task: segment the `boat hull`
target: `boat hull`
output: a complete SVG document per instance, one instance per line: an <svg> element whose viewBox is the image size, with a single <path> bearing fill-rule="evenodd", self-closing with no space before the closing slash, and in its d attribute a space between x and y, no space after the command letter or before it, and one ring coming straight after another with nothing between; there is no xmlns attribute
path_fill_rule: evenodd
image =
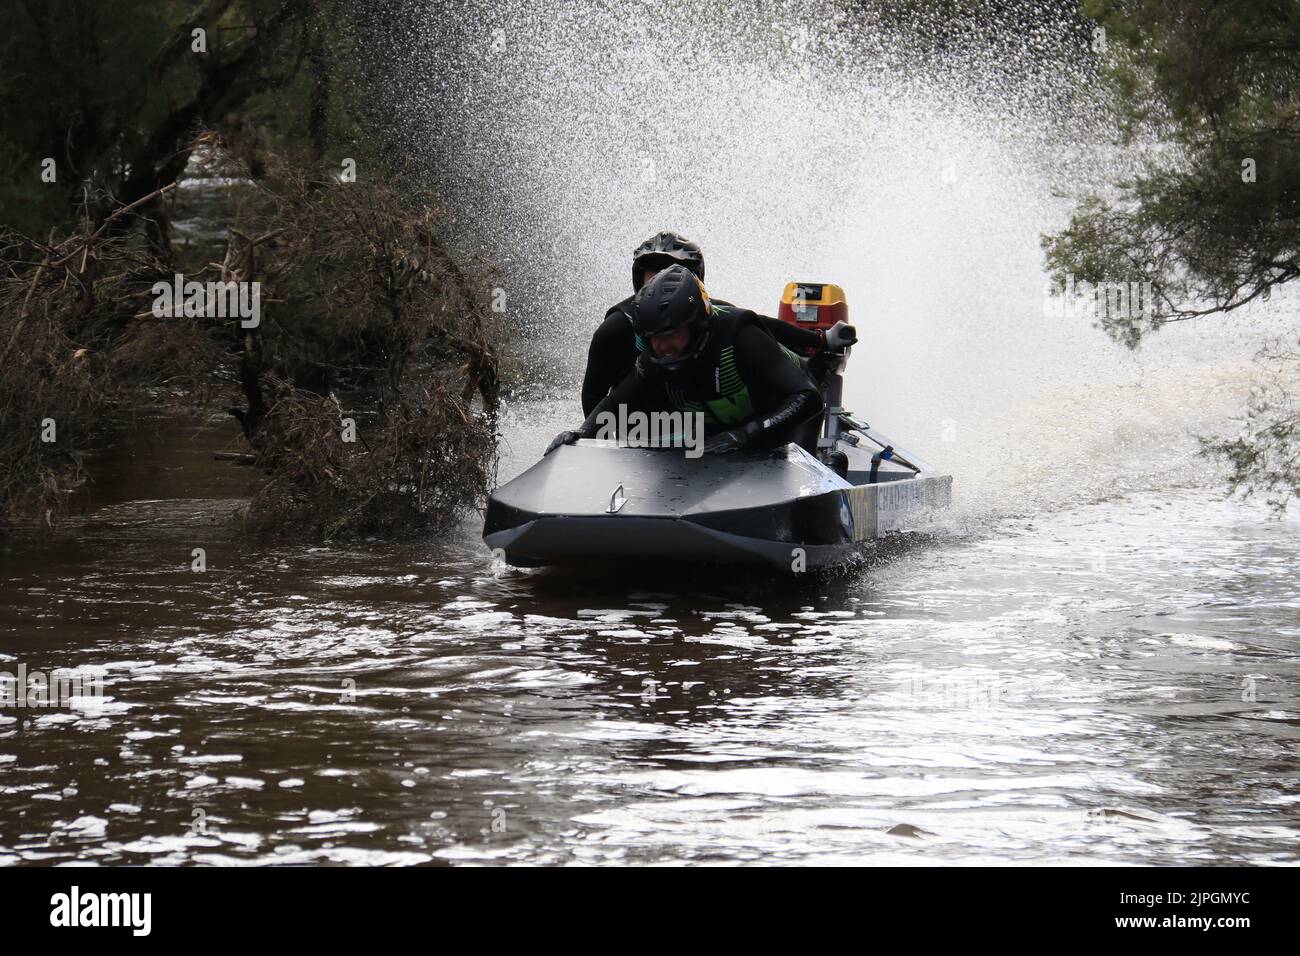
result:
<svg viewBox="0 0 1300 956"><path fill-rule="evenodd" d="M887 466L874 484L852 484L794 444L763 455L741 454L687 458L681 451L624 447L609 441L585 440L558 449L492 494L489 500L483 540L511 565L530 566L612 560L670 560L688 563L760 564L795 571L837 564L889 532L918 527L950 502L951 477L934 474L914 475L894 465Z"/></svg>

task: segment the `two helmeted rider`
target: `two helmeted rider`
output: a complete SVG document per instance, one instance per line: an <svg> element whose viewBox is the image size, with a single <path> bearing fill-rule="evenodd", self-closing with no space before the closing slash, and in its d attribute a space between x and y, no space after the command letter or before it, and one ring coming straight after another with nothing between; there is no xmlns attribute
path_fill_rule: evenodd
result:
<svg viewBox="0 0 1300 956"><path fill-rule="evenodd" d="M634 295L610 309L592 341L583 389L584 425L558 435L546 452L583 437L595 437L601 415L619 408L650 413L663 411L702 415L705 427L704 451L717 453L747 448L767 449L793 441L814 452L825 404L815 378L821 374L816 353L837 352L856 340L852 327L842 323L824 332L802 329L710 298L703 284L704 261L698 246L673 233L660 233L636 249L633 264ZM811 361L796 356L792 348L815 353Z"/></svg>
<svg viewBox="0 0 1300 956"><path fill-rule="evenodd" d="M633 295L610 307L592 337L582 387L583 415L590 415L596 405L631 373L638 356L648 348L645 339L634 330L633 308L637 293L662 270L671 265L684 266L703 283L705 276L705 261L699 245L675 232L665 231L649 238L634 249L632 261ZM819 354L842 349L855 341L854 330L846 324L826 331L804 329L770 317L758 315L759 322L780 344L799 353L814 355L811 371L815 374L821 371L814 358ZM713 305L729 311L736 309L729 302L713 298Z"/></svg>

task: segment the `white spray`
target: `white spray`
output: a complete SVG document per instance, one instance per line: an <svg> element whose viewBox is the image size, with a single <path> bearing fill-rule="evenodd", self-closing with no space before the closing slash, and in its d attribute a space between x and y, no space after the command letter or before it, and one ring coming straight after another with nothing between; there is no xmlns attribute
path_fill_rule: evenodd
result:
<svg viewBox="0 0 1300 956"><path fill-rule="evenodd" d="M962 45L962 30L918 9L907 23L825 2L657 4L612 0L555 5L518 0L469 5L453 17L433 2L415 14L411 29L439 39L441 55L395 40L395 99L423 121L416 125L444 166L430 172L458 193L462 216L521 289L513 298L557 354L555 392L574 390L589 335L608 305L630 293L629 251L645 236L670 227L702 243L715 296L773 315L781 287L790 279L833 281L844 286L861 339L847 373L846 401L881 430L955 475L957 497L971 514L1025 513L1133 489L1189 482L1219 488L1216 471L1195 454L1194 433L1220 430L1243 405L1251 356L1273 315L1214 320L1167 329L1136 354L1111 343L1086 318L1047 316L1040 235L1063 227L1077 194L1115 181L1141 157L1109 146L1108 120L1093 101L1096 59L1068 21L1042 20L1006 37ZM914 46L929 34L948 37L944 55L921 56Z"/></svg>

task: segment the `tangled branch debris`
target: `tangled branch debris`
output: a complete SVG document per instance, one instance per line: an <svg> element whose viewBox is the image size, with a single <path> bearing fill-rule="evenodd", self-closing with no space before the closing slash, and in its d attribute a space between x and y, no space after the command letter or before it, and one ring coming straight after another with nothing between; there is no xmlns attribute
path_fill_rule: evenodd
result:
<svg viewBox="0 0 1300 956"><path fill-rule="evenodd" d="M399 181L343 182L273 158L270 177L246 188L222 260L198 265L184 278L260 285L261 315L252 323L227 315L158 313L152 288L173 278L174 267L155 256L146 231L118 229L115 225L174 187L145 196L95 224L89 214L71 235L37 240L6 230L0 236L0 525L17 516L38 516L50 523L87 476L83 453L100 432L125 421L140 402L204 408L219 400L239 419L250 451L232 457L256 465L267 477L249 512L258 527L307 529L326 537L359 533L409 533L437 526L481 498L494 470L502 323L489 309L488 273L461 266L437 236L438 210L429 197Z"/></svg>
<svg viewBox="0 0 1300 956"><path fill-rule="evenodd" d="M222 267L235 277L256 277L262 282L265 320L242 335L239 375L246 407L233 410L270 481L251 510L256 522L309 527L326 536L433 527L481 497L494 468L501 322L488 308L487 273L471 274L459 266L436 236L437 211L427 196L381 181L343 183L331 178L313 178L278 159L252 207L257 228L235 233L237 245ZM353 394L371 415L346 415L336 393Z"/></svg>

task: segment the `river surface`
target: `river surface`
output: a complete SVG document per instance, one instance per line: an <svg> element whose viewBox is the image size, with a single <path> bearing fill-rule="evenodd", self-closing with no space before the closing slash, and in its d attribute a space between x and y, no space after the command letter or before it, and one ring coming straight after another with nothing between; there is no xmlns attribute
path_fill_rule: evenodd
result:
<svg viewBox="0 0 1300 956"><path fill-rule="evenodd" d="M507 415L502 478L528 465L558 429L576 424L572 395L592 328L628 290L628 253L649 234L676 228L707 249L710 293L770 313L788 279L842 283L861 335L845 398L886 433L954 476L954 516L924 538L891 543L872 563L829 579L786 580L752 572L584 575L494 568L473 519L433 541L335 546L249 540L230 521L250 487L247 471L211 459L213 449L242 450L233 421L142 420L97 462L85 506L46 537L24 534L0 548L0 671L70 669L103 676L104 698L62 710L0 711L0 864L531 863L1296 864L1300 859L1300 513L1276 521L1261 504L1223 500L1222 477L1195 455L1196 434L1225 435L1246 404L1260 336L1297 330L1298 302L1280 295L1227 318L1166 328L1145 352L1113 348L1089 320L1052 311L1040 237L1063 228L1080 194L1125 179L1143 152L1114 148L1079 24L1046 10L1008 46L940 42L944 57L916 60L910 20L942 41L953 29L947 8L918 6L900 25L832 0L783 0L761 17L732 3L690 2L681 16L646 19L640 3L476 2L391 22L390 48L368 47L397 138L447 197L453 233L500 265L510 321L534 333L518 346L553 377ZM200 213L178 229L195 242L212 236ZM663 76L687 111L664 109Z"/></svg>
<svg viewBox="0 0 1300 956"><path fill-rule="evenodd" d="M616 862L1293 864L1300 860L1297 742L1300 737L1300 522L1201 488L1170 488L953 527L891 546L869 565L833 578L793 582L745 571L641 578L612 569L606 577L494 568L472 520L437 542L329 547L248 542L228 524L244 486L241 468L208 462L231 426L154 423L118 459L100 501L45 540L19 539L0 552L0 670L72 668L103 674L105 697L82 708L0 715L0 863L609 863ZM193 547L205 548L207 571L191 571Z"/></svg>

